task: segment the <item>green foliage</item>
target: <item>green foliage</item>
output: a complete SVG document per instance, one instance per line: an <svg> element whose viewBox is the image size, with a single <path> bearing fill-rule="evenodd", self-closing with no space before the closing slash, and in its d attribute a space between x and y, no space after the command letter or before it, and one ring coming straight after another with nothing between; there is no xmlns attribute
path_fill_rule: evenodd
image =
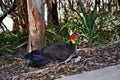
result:
<svg viewBox="0 0 120 80"><path fill-rule="evenodd" d="M80 19L83 24L83 29L82 27L81 32L84 36L89 44L91 45L92 43L97 44L98 42L102 42L106 43L108 41L102 38L100 38L100 34L102 30L103 26L104 27L103 23L108 19L104 18L105 17L101 15L103 14L97 13L97 12L95 8L91 11L90 11L87 13L82 3L81 4L81 0L79 6L79 7L82 13L83 17L80 15L79 17Z"/></svg>
<svg viewBox="0 0 120 80"><path fill-rule="evenodd" d="M54 43L64 42L68 40L69 40L69 35L66 29L62 31L62 34L60 31L60 27L52 27L52 25L48 25L46 28L46 37L47 45L56 44Z"/></svg>
<svg viewBox="0 0 120 80"><path fill-rule="evenodd" d="M102 25L104 25L104 28L102 28L102 32L104 33L100 34L104 36L106 35L106 36L108 39L108 40L113 42L119 40L120 38L119 32L120 22L119 23L120 20L116 18L120 17L119 15L115 16L115 15L109 13L108 15L107 13L107 16L102 15L105 17L101 17L105 20L104 21ZM108 37L109 37L110 38L108 38Z"/></svg>
<svg viewBox="0 0 120 80"><path fill-rule="evenodd" d="M115 20L114 16L109 13L104 12L100 13L97 12L95 8L92 10L87 11L80 0L79 1L79 7L77 11L73 10L75 11L71 12L70 19L69 17L69 22L68 22L64 24L66 25L62 26L61 31L65 28L69 28L74 32L75 32L79 33L81 37L81 41L86 42L84 43L88 43L89 46L93 44L97 44L97 45L99 44L106 43L114 37L115 40L118 40L119 38L119 36L117 32L116 31L115 23L116 19ZM111 30L110 30L106 27L110 27Z"/></svg>
<svg viewBox="0 0 120 80"><path fill-rule="evenodd" d="M0 52L4 52L2 53L7 52L13 52L12 48L13 49L14 49L19 45L27 40L28 38L27 39L28 34L26 33L22 34L24 33L20 33L16 34L17 35L7 32L4 32L0 33Z"/></svg>

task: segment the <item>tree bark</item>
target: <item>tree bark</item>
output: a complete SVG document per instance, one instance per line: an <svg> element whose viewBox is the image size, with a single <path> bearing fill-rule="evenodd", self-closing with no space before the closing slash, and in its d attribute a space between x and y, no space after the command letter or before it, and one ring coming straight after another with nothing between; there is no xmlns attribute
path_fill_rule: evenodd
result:
<svg viewBox="0 0 120 80"><path fill-rule="evenodd" d="M45 23L43 17L44 16L43 13L43 0L27 0L28 13L29 23L29 39L28 48L28 52L31 52L33 50L41 50L44 46L45 48Z"/></svg>
<svg viewBox="0 0 120 80"><path fill-rule="evenodd" d="M47 1L48 13L48 24L54 25L58 26L59 25L58 18L57 5L57 1L55 0L45 0Z"/></svg>
<svg viewBox="0 0 120 80"><path fill-rule="evenodd" d="M26 6L27 1L25 0L20 0L21 8L20 7L21 15L22 16L20 16L22 20L21 21L22 24L21 25L24 33L25 31L26 33L26 29L28 32L28 19L27 8L27 4Z"/></svg>

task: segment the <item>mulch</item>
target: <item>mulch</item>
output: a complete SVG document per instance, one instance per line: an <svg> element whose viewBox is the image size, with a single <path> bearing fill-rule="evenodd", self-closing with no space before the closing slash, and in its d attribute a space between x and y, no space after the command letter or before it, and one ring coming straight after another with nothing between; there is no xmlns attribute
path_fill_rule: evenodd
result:
<svg viewBox="0 0 120 80"><path fill-rule="evenodd" d="M79 48L78 51L78 56L81 56L81 58L78 62L74 62L74 60L76 57L74 58L70 61L66 63L59 66L55 66L57 65L53 62L50 63L43 67L36 69L26 67L26 65L24 63L24 55L23 53L24 51L19 49L18 53L17 53L14 55L8 54L4 54L0 56L0 80L52 80L63 77L70 75L72 75L77 74L94 70L103 68L108 66L112 66L115 65L120 64L120 42L115 42L102 47L83 48ZM22 51L22 53L20 52Z"/></svg>

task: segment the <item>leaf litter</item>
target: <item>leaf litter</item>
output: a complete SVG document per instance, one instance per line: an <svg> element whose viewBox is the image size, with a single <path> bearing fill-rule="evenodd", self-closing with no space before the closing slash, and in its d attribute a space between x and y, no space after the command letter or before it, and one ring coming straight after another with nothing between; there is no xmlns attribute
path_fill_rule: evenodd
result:
<svg viewBox="0 0 120 80"><path fill-rule="evenodd" d="M78 53L77 57L74 58L70 61L66 63L59 66L55 66L57 65L53 62L50 63L43 67L39 68L28 68L24 63L24 56L23 52L25 53L26 50L24 49L19 49L15 55L8 54L8 53L0 55L0 80L52 80L63 77L70 75L78 74L81 73L94 70L103 68L108 66L112 66L115 65L120 64L120 42L115 43L109 44L103 47L99 47L85 48L80 48L78 49Z"/></svg>

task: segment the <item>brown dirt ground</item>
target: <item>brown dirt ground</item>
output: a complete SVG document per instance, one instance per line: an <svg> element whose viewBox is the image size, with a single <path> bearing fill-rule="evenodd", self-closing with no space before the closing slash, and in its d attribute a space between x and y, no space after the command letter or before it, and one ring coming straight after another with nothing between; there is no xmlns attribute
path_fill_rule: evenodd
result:
<svg viewBox="0 0 120 80"><path fill-rule="evenodd" d="M81 60L76 63L72 60L74 60L74 58L69 62L65 64L58 66L58 67L53 63L52 62L43 67L42 67L38 69L29 69L25 66L24 61L24 53L27 51L24 49L19 49L16 54L4 54L0 55L0 80L55 80L53 79L64 77L64 76L76 74L93 70L115 65L120 64L120 42L116 42L107 45L103 47L98 47L86 48L82 48L78 49L79 53L79 56L81 56Z"/></svg>

